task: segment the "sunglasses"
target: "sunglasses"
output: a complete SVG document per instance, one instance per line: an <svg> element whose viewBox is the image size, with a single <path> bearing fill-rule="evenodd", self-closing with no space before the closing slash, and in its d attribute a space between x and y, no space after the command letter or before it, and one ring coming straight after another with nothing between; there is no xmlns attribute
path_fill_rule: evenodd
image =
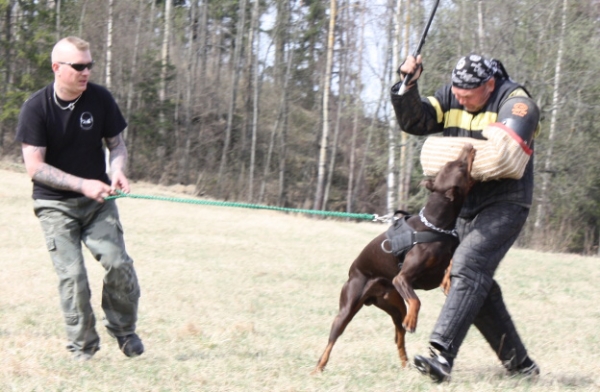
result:
<svg viewBox="0 0 600 392"><path fill-rule="evenodd" d="M87 69L91 70L94 64L94 61L91 62L86 64L78 63L64 62L60 62L60 61L57 63L71 66L76 71L80 72L84 71L87 67Z"/></svg>

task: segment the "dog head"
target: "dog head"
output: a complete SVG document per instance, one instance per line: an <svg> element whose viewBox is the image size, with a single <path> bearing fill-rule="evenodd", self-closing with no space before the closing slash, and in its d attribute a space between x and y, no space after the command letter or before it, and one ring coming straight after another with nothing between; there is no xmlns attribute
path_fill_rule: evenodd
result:
<svg viewBox="0 0 600 392"><path fill-rule="evenodd" d="M459 201L462 206L462 202L476 181L471 176L471 171L476 152L472 144L466 143L460 153L458 158L445 164L434 178L424 180L422 184L429 190L434 193L442 195L451 202Z"/></svg>

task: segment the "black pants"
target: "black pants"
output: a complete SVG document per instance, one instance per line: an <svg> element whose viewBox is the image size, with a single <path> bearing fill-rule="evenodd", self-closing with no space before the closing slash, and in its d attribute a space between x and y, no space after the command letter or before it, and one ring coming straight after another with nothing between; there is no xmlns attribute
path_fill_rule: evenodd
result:
<svg viewBox="0 0 600 392"><path fill-rule="evenodd" d="M451 288L430 338L431 344L451 358L456 356L470 326L474 324L483 335L504 365L508 368L514 368L527 357L527 353L503 301L501 289L493 277L500 262L517 238L528 216L529 209L518 205L506 203L496 203L484 209L472 219L458 219L457 228L461 242L454 255L451 273Z"/></svg>

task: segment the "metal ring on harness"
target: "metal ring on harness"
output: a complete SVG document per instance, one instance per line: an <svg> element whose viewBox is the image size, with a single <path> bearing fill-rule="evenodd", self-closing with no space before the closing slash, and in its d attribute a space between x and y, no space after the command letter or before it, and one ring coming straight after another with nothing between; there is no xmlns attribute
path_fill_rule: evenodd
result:
<svg viewBox="0 0 600 392"><path fill-rule="evenodd" d="M390 251L386 250L384 245L386 242L390 242L390 240L386 238L386 239L383 240L381 244L381 247L384 252L389 254L392 253L391 244L390 247Z"/></svg>

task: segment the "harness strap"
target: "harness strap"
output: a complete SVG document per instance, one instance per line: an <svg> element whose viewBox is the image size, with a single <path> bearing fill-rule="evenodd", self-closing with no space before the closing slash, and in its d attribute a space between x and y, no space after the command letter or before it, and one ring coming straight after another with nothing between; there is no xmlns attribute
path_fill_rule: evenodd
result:
<svg viewBox="0 0 600 392"><path fill-rule="evenodd" d="M457 238L451 234L433 231L416 231L406 222L411 216L405 216L396 221L386 232L386 240L381 244L382 248L385 252L392 253L397 257L399 261L398 265L401 270L406 255L415 244L422 243L426 243L450 240L457 241ZM385 242L389 242L389 249L386 249Z"/></svg>

